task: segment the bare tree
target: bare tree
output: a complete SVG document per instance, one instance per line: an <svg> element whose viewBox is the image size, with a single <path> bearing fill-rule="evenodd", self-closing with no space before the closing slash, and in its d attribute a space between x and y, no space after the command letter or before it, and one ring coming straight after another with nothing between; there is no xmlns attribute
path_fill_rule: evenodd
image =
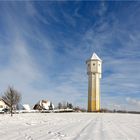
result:
<svg viewBox="0 0 140 140"><path fill-rule="evenodd" d="M62 109L62 103L60 101L58 104L58 109Z"/></svg>
<svg viewBox="0 0 140 140"><path fill-rule="evenodd" d="M9 107L10 109L10 113L12 117L13 115L13 110L20 101L21 99L21 94L16 90L12 87L9 87L2 97L2 98Z"/></svg>
<svg viewBox="0 0 140 140"><path fill-rule="evenodd" d="M65 109L67 108L67 104L64 100L63 103L62 108Z"/></svg>

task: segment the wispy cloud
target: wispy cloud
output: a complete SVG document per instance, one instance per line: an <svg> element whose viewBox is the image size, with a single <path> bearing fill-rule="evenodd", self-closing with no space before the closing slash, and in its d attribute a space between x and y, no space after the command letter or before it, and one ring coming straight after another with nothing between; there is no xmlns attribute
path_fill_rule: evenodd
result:
<svg viewBox="0 0 140 140"><path fill-rule="evenodd" d="M133 105L140 106L140 100L133 99L129 97L127 97L126 100L128 103Z"/></svg>
<svg viewBox="0 0 140 140"><path fill-rule="evenodd" d="M127 105L126 97L139 96L140 88L138 83L140 79L139 73L140 69L139 55L140 47L139 49L140 40L139 25L140 21L138 17L140 12L138 8L136 10L132 10L140 5L137 3L126 6L117 7L114 3L114 9L112 9L110 3L102 1L92 5L88 3L86 5L81 2L73 3L68 9L65 7L67 2L43 2L38 4L35 2L12 2L2 3L0 10L0 28L2 31L0 34L0 77L1 77L0 81L1 91L3 92L7 86L11 84L23 92L23 102L28 102L32 104L43 98L48 98L56 103L63 100L69 100L77 105L80 105L86 107L87 99L87 83L86 66L85 62L94 51L103 59L103 78L101 81L102 106L111 108L115 108L115 105L120 105L119 108L128 107Z"/></svg>

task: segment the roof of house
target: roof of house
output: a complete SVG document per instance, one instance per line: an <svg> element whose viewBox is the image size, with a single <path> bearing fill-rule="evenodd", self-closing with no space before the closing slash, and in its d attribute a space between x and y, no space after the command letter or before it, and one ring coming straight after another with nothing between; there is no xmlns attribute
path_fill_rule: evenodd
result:
<svg viewBox="0 0 140 140"><path fill-rule="evenodd" d="M0 101L3 101L8 107L8 104L1 98L0 97Z"/></svg>

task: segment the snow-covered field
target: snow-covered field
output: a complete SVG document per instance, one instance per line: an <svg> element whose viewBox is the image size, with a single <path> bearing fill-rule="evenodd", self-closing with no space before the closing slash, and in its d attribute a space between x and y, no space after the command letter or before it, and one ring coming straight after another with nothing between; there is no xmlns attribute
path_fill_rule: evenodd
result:
<svg viewBox="0 0 140 140"><path fill-rule="evenodd" d="M140 140L140 115L132 114L113 114L105 113L107 114L99 113L26 113L24 114L17 114L12 117L11 118L9 114L0 114L0 140Z"/></svg>

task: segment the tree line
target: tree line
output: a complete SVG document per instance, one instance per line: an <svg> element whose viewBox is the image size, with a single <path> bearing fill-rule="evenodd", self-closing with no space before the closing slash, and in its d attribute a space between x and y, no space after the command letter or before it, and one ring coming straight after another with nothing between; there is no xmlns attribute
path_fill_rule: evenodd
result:
<svg viewBox="0 0 140 140"><path fill-rule="evenodd" d="M7 112L9 111L12 117L15 110L17 110L19 104L22 98L21 93L15 89L14 88L14 87L9 86L8 88L4 93L1 98L2 98L2 99L8 107L9 108L5 108L4 111ZM64 102L59 102L57 106L57 107L54 108L58 109L72 109L74 108L72 104L72 103L67 102L63 101ZM53 110L52 102L50 102L49 110Z"/></svg>
<svg viewBox="0 0 140 140"><path fill-rule="evenodd" d="M59 102L57 108L60 109L65 109L70 108L68 109L73 109L73 107L72 103L66 102L61 102L63 103Z"/></svg>

